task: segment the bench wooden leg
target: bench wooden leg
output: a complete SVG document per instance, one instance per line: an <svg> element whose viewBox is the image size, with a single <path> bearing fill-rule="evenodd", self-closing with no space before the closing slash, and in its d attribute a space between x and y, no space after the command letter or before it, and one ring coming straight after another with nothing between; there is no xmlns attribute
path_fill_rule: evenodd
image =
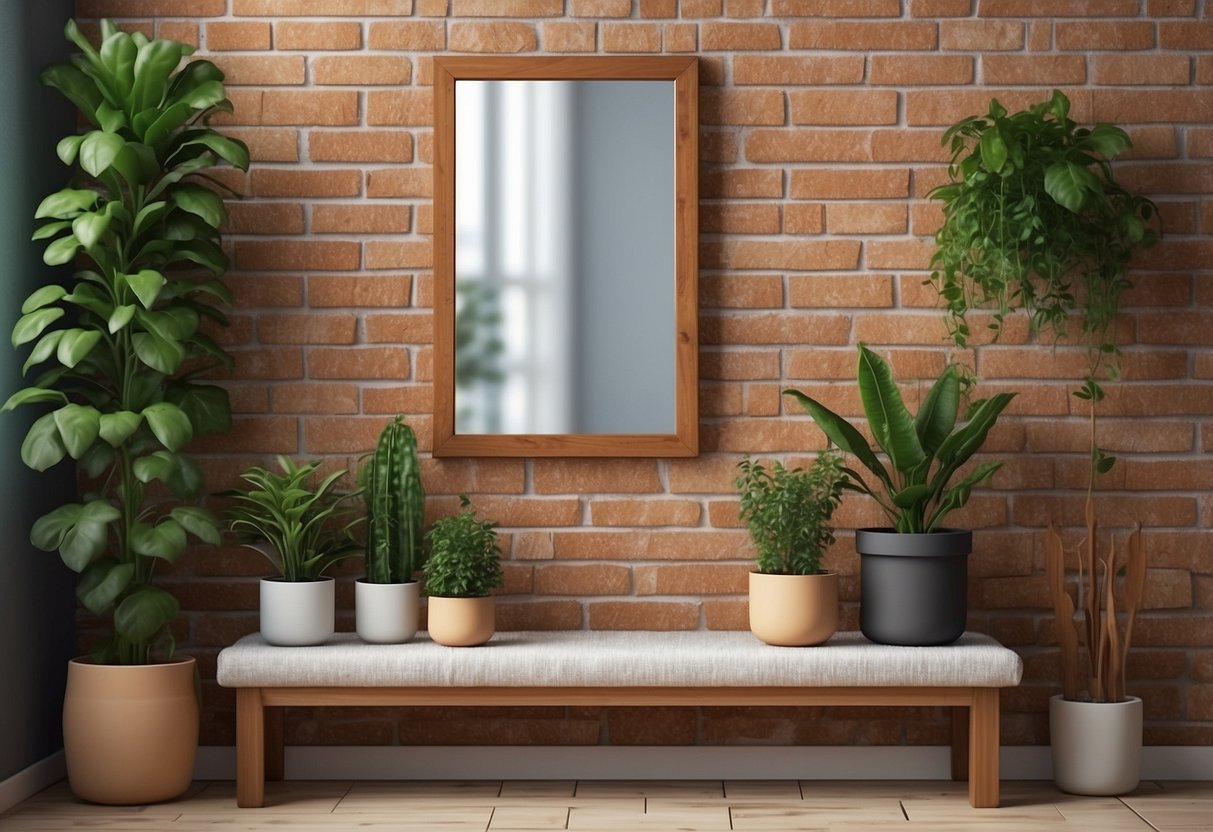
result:
<svg viewBox="0 0 1213 832"><path fill-rule="evenodd" d="M284 779L284 707L267 706L263 708L265 718L265 780L270 781L280 781Z"/></svg>
<svg viewBox="0 0 1213 832"><path fill-rule="evenodd" d="M1000 798L999 751L1000 744L999 733L999 690L995 688L975 688L972 692L972 703L969 709L969 795L971 805L975 808L998 808Z"/></svg>
<svg viewBox="0 0 1213 832"><path fill-rule="evenodd" d="M966 706L953 706L951 710L951 778L955 781L968 781L969 743L969 729L970 709Z"/></svg>
<svg viewBox="0 0 1213 832"><path fill-rule="evenodd" d="M264 708L260 688L237 688L237 730L236 734L237 752L237 806L241 808L259 808L264 806L266 763L266 731Z"/></svg>

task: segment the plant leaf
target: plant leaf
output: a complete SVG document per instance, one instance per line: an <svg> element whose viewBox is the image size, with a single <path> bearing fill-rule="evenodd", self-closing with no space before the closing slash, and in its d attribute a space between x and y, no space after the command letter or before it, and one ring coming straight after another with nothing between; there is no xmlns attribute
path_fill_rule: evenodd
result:
<svg viewBox="0 0 1213 832"><path fill-rule="evenodd" d="M42 200L35 212L35 219L53 218L66 220L73 218L83 211L91 209L95 206L100 196L95 190L65 188L49 195Z"/></svg>
<svg viewBox="0 0 1213 832"><path fill-rule="evenodd" d="M111 446L118 447L137 431L142 421L142 415L128 411L118 411L114 412L101 414L99 420L99 434L102 439Z"/></svg>
<svg viewBox="0 0 1213 832"><path fill-rule="evenodd" d="M180 506L170 510L170 516L187 532L212 545L220 545L221 539L218 530L218 523L212 514L204 509L194 506Z"/></svg>
<svg viewBox="0 0 1213 832"><path fill-rule="evenodd" d="M118 134L95 130L85 135L79 149L79 163L82 169L94 177L100 177L112 164L114 159L125 144L125 140Z"/></svg>
<svg viewBox="0 0 1213 832"><path fill-rule="evenodd" d="M914 422L905 406L887 363L861 344L857 379L865 413L877 444L884 450L894 468L903 473L911 470L925 460L925 454L919 441Z"/></svg>
<svg viewBox="0 0 1213 832"><path fill-rule="evenodd" d="M67 294L67 290L62 286L57 284L48 284L37 289L26 298L20 310L22 314L27 314L49 305L61 299Z"/></svg>
<svg viewBox="0 0 1213 832"><path fill-rule="evenodd" d="M35 387L27 387L12 394L0 409L0 412L8 412L24 404L48 402L68 402L65 394L58 390Z"/></svg>
<svg viewBox="0 0 1213 832"><path fill-rule="evenodd" d="M81 574L76 591L77 598L87 610L95 615L101 615L118 599L130 584L135 568L133 563L122 563L113 558L104 558L90 564Z"/></svg>
<svg viewBox="0 0 1213 832"><path fill-rule="evenodd" d="M91 352L101 339L102 333L97 330L89 329L72 328L64 331L57 345L56 355L58 360L64 367L73 368Z"/></svg>
<svg viewBox="0 0 1213 832"><path fill-rule="evenodd" d="M170 451L177 451L193 437L193 431L189 419L179 407L169 402L158 402L143 409L143 415L156 438Z"/></svg>
<svg viewBox="0 0 1213 832"><path fill-rule="evenodd" d="M60 318L65 314L62 308L55 307L38 309L22 316L14 326L11 339L14 349L39 337L44 331L47 326Z"/></svg>
<svg viewBox="0 0 1213 832"><path fill-rule="evenodd" d="M151 640L166 627L176 616L179 610L179 604L173 596L161 588L148 585L135 590L120 603L114 614L114 626L119 636L131 642L146 642Z"/></svg>
<svg viewBox="0 0 1213 832"><path fill-rule="evenodd" d="M959 375L954 365L949 365L935 382L920 406L915 419L915 426L922 448L927 456L932 456L954 428L960 402L960 384Z"/></svg>
<svg viewBox="0 0 1213 832"><path fill-rule="evenodd" d="M100 414L94 407L70 403L52 412L52 415L68 454L74 459L80 459L98 437Z"/></svg>
<svg viewBox="0 0 1213 832"><path fill-rule="evenodd" d="M1061 161L1050 165L1045 172L1044 184L1046 193L1062 206L1075 213L1081 212L1088 202L1088 192L1099 190L1099 180L1086 167L1067 161Z"/></svg>
<svg viewBox="0 0 1213 832"><path fill-rule="evenodd" d="M29 468L39 471L45 471L62 460L67 452L60 435L52 413L47 413L39 418L32 424L21 445L21 459Z"/></svg>
<svg viewBox="0 0 1213 832"><path fill-rule="evenodd" d="M160 272L150 269L144 269L134 274L126 275L126 282L139 300L145 309L151 309L158 298L161 290L167 281Z"/></svg>
<svg viewBox="0 0 1213 832"><path fill-rule="evenodd" d="M886 470L861 434L844 419L816 401L797 390L785 389L784 394L793 396L832 442L845 452L852 454L866 467L891 488L891 480Z"/></svg>

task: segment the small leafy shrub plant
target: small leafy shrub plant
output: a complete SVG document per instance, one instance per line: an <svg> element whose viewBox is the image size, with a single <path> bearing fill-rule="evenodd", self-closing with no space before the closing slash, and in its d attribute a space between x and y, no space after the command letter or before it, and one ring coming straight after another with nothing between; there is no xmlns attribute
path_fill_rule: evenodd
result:
<svg viewBox="0 0 1213 832"><path fill-rule="evenodd" d="M427 535L431 548L425 570L425 587L428 595L443 597L485 597L503 582L499 548L494 523L478 519L466 495L460 495L461 513L438 519Z"/></svg>

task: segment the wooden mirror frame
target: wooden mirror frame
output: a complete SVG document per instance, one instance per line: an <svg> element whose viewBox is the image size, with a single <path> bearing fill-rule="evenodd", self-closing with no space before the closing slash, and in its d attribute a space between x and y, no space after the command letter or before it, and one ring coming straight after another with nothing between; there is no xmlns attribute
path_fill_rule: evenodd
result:
<svg viewBox="0 0 1213 832"><path fill-rule="evenodd" d="M670 56L622 57L437 57L433 59L434 100L434 375L433 450L434 456L529 457L685 457L698 455L698 58ZM459 80L666 80L674 82L675 122L675 275L675 432L671 434L455 434L455 83Z"/></svg>

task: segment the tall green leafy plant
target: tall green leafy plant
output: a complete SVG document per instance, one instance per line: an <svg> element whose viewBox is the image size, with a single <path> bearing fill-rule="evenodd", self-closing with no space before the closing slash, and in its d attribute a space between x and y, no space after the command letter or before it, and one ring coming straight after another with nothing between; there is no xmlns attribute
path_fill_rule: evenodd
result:
<svg viewBox="0 0 1213 832"><path fill-rule="evenodd" d="M1147 198L1129 193L1114 177L1111 161L1132 144L1124 129L1105 123L1082 128L1069 118L1070 101L1056 89L1049 100L1011 114L994 98L986 114L964 118L944 132L942 142L951 148L950 182L934 189L929 197L942 203L944 221L937 234L931 279L947 307L949 328L955 342L963 347L971 334L966 315L975 306L993 305L992 328L997 334L1010 310L1025 309L1032 327L1063 339L1077 316L1090 366L1075 395L1094 404L1105 396L1100 381L1118 378L1115 322L1124 292L1129 288L1128 269L1132 254L1157 240L1156 206ZM1105 472L1114 462L1091 443L1094 467Z"/></svg>
<svg viewBox="0 0 1213 832"><path fill-rule="evenodd" d="M364 520L350 504L361 492L338 493L335 486L348 472L344 470L332 471L314 486L308 485L322 464L317 461L299 465L287 457L277 456L280 473L253 465L240 476L249 485L222 494L235 500L226 515L229 529L247 546L264 555L286 582L318 581L327 569L344 559L354 556L361 548L352 531Z"/></svg>
<svg viewBox="0 0 1213 832"><path fill-rule="evenodd" d="M423 560L424 489L421 482L415 432L397 415L382 431L374 452L360 470L367 508L366 570L368 583L400 583L412 581Z"/></svg>
<svg viewBox="0 0 1213 832"><path fill-rule="evenodd" d="M821 557L835 539L830 523L833 513L839 504L846 476L843 472L841 455L832 449L820 454L808 470L787 468L777 460L770 469L748 458L739 463L740 473L735 482L740 494L740 517L746 524L757 551L757 571L768 574L809 575L821 573Z"/></svg>
<svg viewBox="0 0 1213 832"><path fill-rule="evenodd" d="M925 533L938 530L948 514L966 504L973 489L987 482L1003 463L995 461L982 463L953 483L958 471L981 446L997 419L1016 394L1003 392L972 404L967 423L957 426L960 397L960 375L955 365L947 366L925 396L915 417L910 415L886 361L860 344L857 379L865 416L877 447L888 461L887 466L857 429L821 403L793 388L783 392L795 397L832 442L858 460L877 480L870 485L858 470L843 468L849 479L845 487L870 495L887 515L893 527L900 533Z"/></svg>
<svg viewBox="0 0 1213 832"><path fill-rule="evenodd" d="M128 664L149 663L154 647L173 648L168 626L178 611L178 601L152 582L157 563L175 561L185 549L188 533L209 543L219 542L216 520L202 508L153 498L148 488L159 483L181 502L199 493L203 479L199 466L182 450L195 434L229 430L230 412L226 391L196 379L232 360L200 327L205 319L222 326L227 320L216 304L230 304L229 292L218 279L227 268L218 230L227 217L221 198L198 181L207 169L225 163L247 170L246 146L205 126L212 113L233 109L225 97L222 73L208 60L179 64L193 49L186 44L120 32L110 21L101 21L101 47L96 50L70 21L64 33L82 52L42 73L41 80L74 103L89 129L60 140L57 156L74 171L70 185L46 197L37 208L35 240L49 240L43 259L48 266L79 265L69 284L44 284L27 298L11 334L14 348L33 345L22 371L43 368L28 385L11 396L1 410L27 405L52 406L31 427L20 449L24 464L42 472L70 456L90 480L79 501L63 505L36 521L30 534L34 546L58 553L79 576L77 596L90 613L112 616L113 632L93 649L97 659Z"/></svg>

